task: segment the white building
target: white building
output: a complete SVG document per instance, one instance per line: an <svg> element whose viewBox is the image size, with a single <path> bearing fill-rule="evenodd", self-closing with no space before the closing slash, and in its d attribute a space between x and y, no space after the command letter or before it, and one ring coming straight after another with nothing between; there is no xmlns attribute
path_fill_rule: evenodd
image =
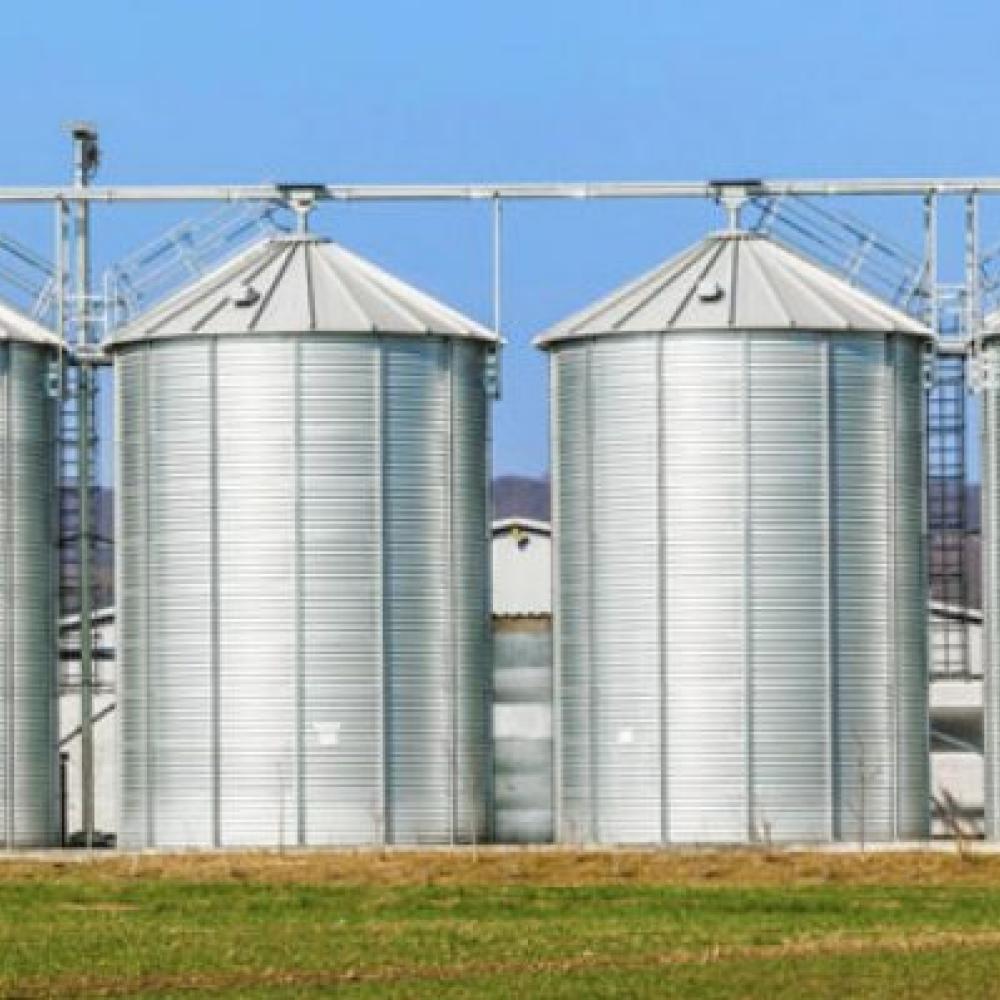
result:
<svg viewBox="0 0 1000 1000"><path fill-rule="evenodd" d="M967 671L960 677L932 677L930 689L931 743L931 791L934 808L933 834L947 836L949 824L944 821L943 814L948 813L960 822L967 833L977 835L983 833L984 799L983 733L983 640L982 613L976 610L958 609L938 604L931 604L931 615L939 621L948 620L964 627L964 641L967 651Z"/></svg>
<svg viewBox="0 0 1000 1000"><path fill-rule="evenodd" d="M94 611L92 618L92 641L94 669L93 712L95 807L95 828L98 843L108 843L107 836L116 833L118 806L118 747L116 705L115 617L113 607ZM79 647L80 643L80 620L78 614L60 620L59 719L59 746L64 840L70 844L80 843L82 836L82 745Z"/></svg>
<svg viewBox="0 0 1000 1000"><path fill-rule="evenodd" d="M493 612L494 616L551 615L551 526L545 522L522 518L507 518L493 522L492 558L493 562Z"/></svg>
<svg viewBox="0 0 1000 1000"><path fill-rule="evenodd" d="M492 543L494 656L493 738L494 742L494 835L501 842L544 842L553 839L553 755L551 569L551 532L548 523L511 517L494 523Z"/></svg>

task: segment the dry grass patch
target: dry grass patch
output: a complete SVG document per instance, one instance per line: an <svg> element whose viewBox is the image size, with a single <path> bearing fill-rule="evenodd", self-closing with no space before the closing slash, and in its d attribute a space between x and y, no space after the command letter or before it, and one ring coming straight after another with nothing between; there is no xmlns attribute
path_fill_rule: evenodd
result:
<svg viewBox="0 0 1000 1000"><path fill-rule="evenodd" d="M750 887L846 885L871 886L947 885L1000 886L1000 855L968 854L963 857L935 851L844 853L812 851L710 850L637 851L593 849L479 849L475 857L470 849L453 850L311 851L76 856L71 860L20 860L15 857L0 864L0 882L33 880L57 881L63 876L90 881L164 880L203 883L255 883L370 886L454 886L529 885L571 887L625 884L657 886L700 886L713 884Z"/></svg>

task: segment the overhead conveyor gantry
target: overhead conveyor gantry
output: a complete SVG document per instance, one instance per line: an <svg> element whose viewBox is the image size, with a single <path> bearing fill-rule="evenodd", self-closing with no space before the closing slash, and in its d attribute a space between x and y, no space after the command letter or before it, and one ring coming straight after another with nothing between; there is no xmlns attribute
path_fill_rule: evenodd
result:
<svg viewBox="0 0 1000 1000"><path fill-rule="evenodd" d="M959 342L977 338L982 322L978 221L980 198L1000 195L1000 177L809 179L728 178L692 181L576 182L495 182L444 184L275 183L232 185L91 185L99 160L98 134L87 122L71 125L75 156L74 184L66 186L0 186L0 205L54 205L56 216L53 278L55 323L76 369L68 379L69 398L62 403L72 425L71 462L61 466L64 478L71 472L78 485L74 546L78 549L79 612L85 622L90 612L90 559L93 422L93 366L106 362L98 347L97 300L91 286L91 239L89 209L95 205L134 205L156 203L267 203L285 206L297 214L303 227L309 211L318 203L486 202L492 204L492 322L498 332L501 324L502 205L506 202L703 199L721 203L734 223L748 200L846 197L908 197L921 200L925 240L914 287L925 322L942 332L937 271L938 241L938 202L944 198L965 199L964 247L965 279L960 291L962 314L957 339L943 345L942 351L954 355ZM85 843L92 844L94 836L91 691L94 655L86 628L81 628L81 677Z"/></svg>
<svg viewBox="0 0 1000 1000"><path fill-rule="evenodd" d="M0 186L0 202L28 203L83 200L106 203L127 202L286 201L293 192L310 192L316 200L343 201L453 201L501 199L509 200L718 198L722 193L742 194L746 197L767 196L825 197L830 196L941 196L1000 195L1000 177L970 178L726 179L695 181L571 182L486 182L451 184L391 184L275 183L232 185L150 185L76 186Z"/></svg>

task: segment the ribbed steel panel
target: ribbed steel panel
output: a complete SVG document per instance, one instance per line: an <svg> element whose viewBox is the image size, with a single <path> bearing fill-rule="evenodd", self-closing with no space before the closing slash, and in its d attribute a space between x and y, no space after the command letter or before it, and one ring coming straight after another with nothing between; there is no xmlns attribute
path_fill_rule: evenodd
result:
<svg viewBox="0 0 1000 1000"><path fill-rule="evenodd" d="M593 619L590 610L591 537L590 448L589 388L590 356L589 345L557 354L550 366L552 423L552 496L554 552L553 582L555 698L556 728L556 836L573 841L593 839L595 818L593 810L592 778L596 769L592 740L591 640Z"/></svg>
<svg viewBox="0 0 1000 1000"><path fill-rule="evenodd" d="M595 839L600 841L655 842L661 837L661 806L659 788L646 777L657 772L660 753L658 586L658 562L649 558L648 541L657 537L657 340L646 338L616 344L600 340L591 347L588 392L592 453L590 457L591 594L593 695L595 709L591 732L594 750Z"/></svg>
<svg viewBox="0 0 1000 1000"><path fill-rule="evenodd" d="M449 382L445 377L448 345L440 341L428 346L406 343L386 357L385 425L385 470L392 470L393 488L385 490L386 644L396 667L388 677L386 700L388 754L393 764L387 773L390 830L393 839L420 842L428 830L449 840L455 831L451 793L456 776L454 717L455 653L450 623L453 595L452 567L442 562L442 554L449 552L451 536L451 457L448 446L451 423Z"/></svg>
<svg viewBox="0 0 1000 1000"><path fill-rule="evenodd" d="M923 547L922 344L909 336L795 331L707 331L627 335L551 344L556 551L556 661L560 790L558 835L562 840L697 842L915 838L927 835L927 714Z"/></svg>
<svg viewBox="0 0 1000 1000"><path fill-rule="evenodd" d="M888 437L895 445L891 460L894 491L891 520L893 581L891 609L894 633L889 673L896 717L894 765L895 835L903 838L918 830L923 836L928 831L927 798L930 781L930 737L927 698L929 679L927 636L928 571L926 546L925 475L925 418L924 349L910 337L893 337L887 342L888 361L893 375L892 424Z"/></svg>
<svg viewBox="0 0 1000 1000"><path fill-rule="evenodd" d="M296 705L297 693L296 580L295 353L293 341L222 341L217 346L216 390L218 535L219 818L220 842L227 847L261 843L296 843Z"/></svg>
<svg viewBox="0 0 1000 1000"><path fill-rule="evenodd" d="M148 400L149 351L141 350L118 356L115 367L116 549L117 654L119 667L117 682L118 707L117 716L120 768L118 839L123 844L154 846L155 819L150 801L153 729L149 717L149 687L153 669L150 656L148 550L150 540L148 522L151 484L147 459L150 417ZM212 664L202 661L202 672L209 673ZM164 363L169 364L169 356L164 354Z"/></svg>
<svg viewBox="0 0 1000 1000"><path fill-rule="evenodd" d="M553 835L552 681L552 640L551 617L538 617L495 617L493 692L495 801L495 837L499 842L516 843L551 842Z"/></svg>
<svg viewBox="0 0 1000 1000"><path fill-rule="evenodd" d="M750 736L749 758L751 834L763 839L772 834L788 840L822 840L829 832L831 753L825 720L829 712L826 601L827 581L827 510L823 470L827 454L822 339L804 333L793 337L780 334L748 337L749 356L746 369L748 414L747 531L748 552L745 562L749 585L747 635Z"/></svg>
<svg viewBox="0 0 1000 1000"><path fill-rule="evenodd" d="M661 436L658 448L660 471L661 588L665 739L665 841L733 842L745 839L747 829L745 708L747 701L744 655L744 567L745 534L743 516L743 342L737 334L663 338L661 342Z"/></svg>
<svg viewBox="0 0 1000 1000"><path fill-rule="evenodd" d="M454 790L455 838L462 841L492 838L493 796L491 738L492 670L482 668L493 660L491 617L491 544L490 463L485 442L490 441L489 408L484 403L483 346L465 338L448 340L450 383L451 490L449 499L451 535L450 544L451 627L454 652L456 785Z"/></svg>
<svg viewBox="0 0 1000 1000"><path fill-rule="evenodd" d="M892 405L892 372L884 368L887 345L882 338L833 340L828 388L837 406L831 407L829 475L833 490L830 506L831 578L835 607L831 611L831 653L837 664L832 691L839 735L832 792L835 809L835 835L858 840L864 823L866 835L891 840L894 828L892 787L894 714L887 691L891 639L892 552L890 530L892 511L888 504L894 490L891 464L894 460ZM914 463L919 481L919 439L915 450L905 451L902 438L898 443L906 464ZM916 423L920 400L906 418ZM913 665L915 677L920 673L920 658ZM918 564L916 583L920 583L922 570ZM908 487L920 491L919 482ZM911 749L918 754L919 742Z"/></svg>
<svg viewBox="0 0 1000 1000"><path fill-rule="evenodd" d="M382 693L381 586L377 573L381 552L380 507L380 419L381 351L376 341L301 340L299 347L301 368L300 511L302 559L301 592L302 630L302 705L304 839L309 843L364 843L380 841L383 821L382 761L383 757Z"/></svg>
<svg viewBox="0 0 1000 1000"><path fill-rule="evenodd" d="M58 841L58 819L55 762L55 594L53 573L54 429L53 402L46 389L49 363L55 358L50 347L21 342L0 343L0 844L8 848L50 846Z"/></svg>
<svg viewBox="0 0 1000 1000"><path fill-rule="evenodd" d="M483 839L488 832L489 765L487 707L490 669L485 362L489 344L434 337L263 334L131 343L116 351L120 514L122 841L126 846L310 845Z"/></svg>
<svg viewBox="0 0 1000 1000"><path fill-rule="evenodd" d="M179 847L191 842L208 842L212 836L214 791L212 769L208 766L215 744L212 692L216 673L212 668L212 603L213 503L211 465L211 436L205 433L212 414L209 343L169 344L147 360L141 383L150 408L144 413L137 413L139 429L145 424L142 444L147 465L145 471L130 464L129 473L138 473L137 483L145 492L145 536L136 569L144 568L145 576L137 590L146 604L148 641L142 653L149 667L143 690L150 718L145 744L137 748L146 762L149 785L157 791L157 802L150 803L158 846ZM129 486L123 475L124 509L128 513ZM120 717L133 725L133 717L123 710Z"/></svg>

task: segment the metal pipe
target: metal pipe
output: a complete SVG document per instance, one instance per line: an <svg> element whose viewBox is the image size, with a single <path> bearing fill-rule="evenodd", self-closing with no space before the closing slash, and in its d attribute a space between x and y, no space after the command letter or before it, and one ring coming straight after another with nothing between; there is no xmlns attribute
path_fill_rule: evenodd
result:
<svg viewBox="0 0 1000 1000"><path fill-rule="evenodd" d="M980 332L979 311L979 270L978 247L979 242L978 207L978 196L973 193L966 196L965 229L965 293L964 314L965 336L974 341Z"/></svg>
<svg viewBox="0 0 1000 1000"><path fill-rule="evenodd" d="M503 250L502 213L502 199L498 196L493 199L492 224L493 245L492 262L492 285L493 329L499 334L501 329L502 313L502 254Z"/></svg>
<svg viewBox="0 0 1000 1000"><path fill-rule="evenodd" d="M51 599L54 607L61 611L62 599L64 544L61 520L62 492L65 487L61 457L65 387L66 307L66 277L68 269L68 219L66 202L60 200L55 203L54 232L55 262L53 277L53 293L55 329L58 343L53 424L54 452L51 468L56 498L50 513L50 529L55 545L50 564L52 570ZM56 695L51 706L52 732L54 739L59 740L59 693L62 680L60 637L57 626L52 649L54 658L55 689ZM60 766L56 772L60 799L58 811L59 843L64 846L68 835L66 827L66 805L68 769ZM57 746L53 761L53 767L60 758Z"/></svg>
<svg viewBox="0 0 1000 1000"><path fill-rule="evenodd" d="M77 358L78 370L77 422L78 432L79 578L80 648L81 680L81 748L82 822L85 846L90 850L94 843L93 664L91 622L92 615L90 550L92 533L91 524L90 467L92 371L85 350ZM89 201L79 197L74 200L75 270L75 345L86 348L91 341L90 322L91 264L89 250ZM99 159L97 131L89 125L78 123L71 127L74 149L74 189L82 192L88 185Z"/></svg>
<svg viewBox="0 0 1000 1000"><path fill-rule="evenodd" d="M541 200L550 199L618 199L717 198L723 190L731 192L740 189L749 197L814 196L857 196L1000 195L1000 177L975 178L904 178L788 179L729 181L590 182L586 183L546 182L466 184L414 184L384 185L326 184L299 186L284 184L228 185L130 185L111 187L0 187L0 202L26 203L65 200L109 203L120 202L276 201L287 205L291 193L307 188L317 201L453 201L503 199Z"/></svg>
<svg viewBox="0 0 1000 1000"><path fill-rule="evenodd" d="M931 193L925 197L924 211L925 244L924 289L928 304L927 320L931 330L939 336L939 304L937 288L938 281L937 264L937 197Z"/></svg>

